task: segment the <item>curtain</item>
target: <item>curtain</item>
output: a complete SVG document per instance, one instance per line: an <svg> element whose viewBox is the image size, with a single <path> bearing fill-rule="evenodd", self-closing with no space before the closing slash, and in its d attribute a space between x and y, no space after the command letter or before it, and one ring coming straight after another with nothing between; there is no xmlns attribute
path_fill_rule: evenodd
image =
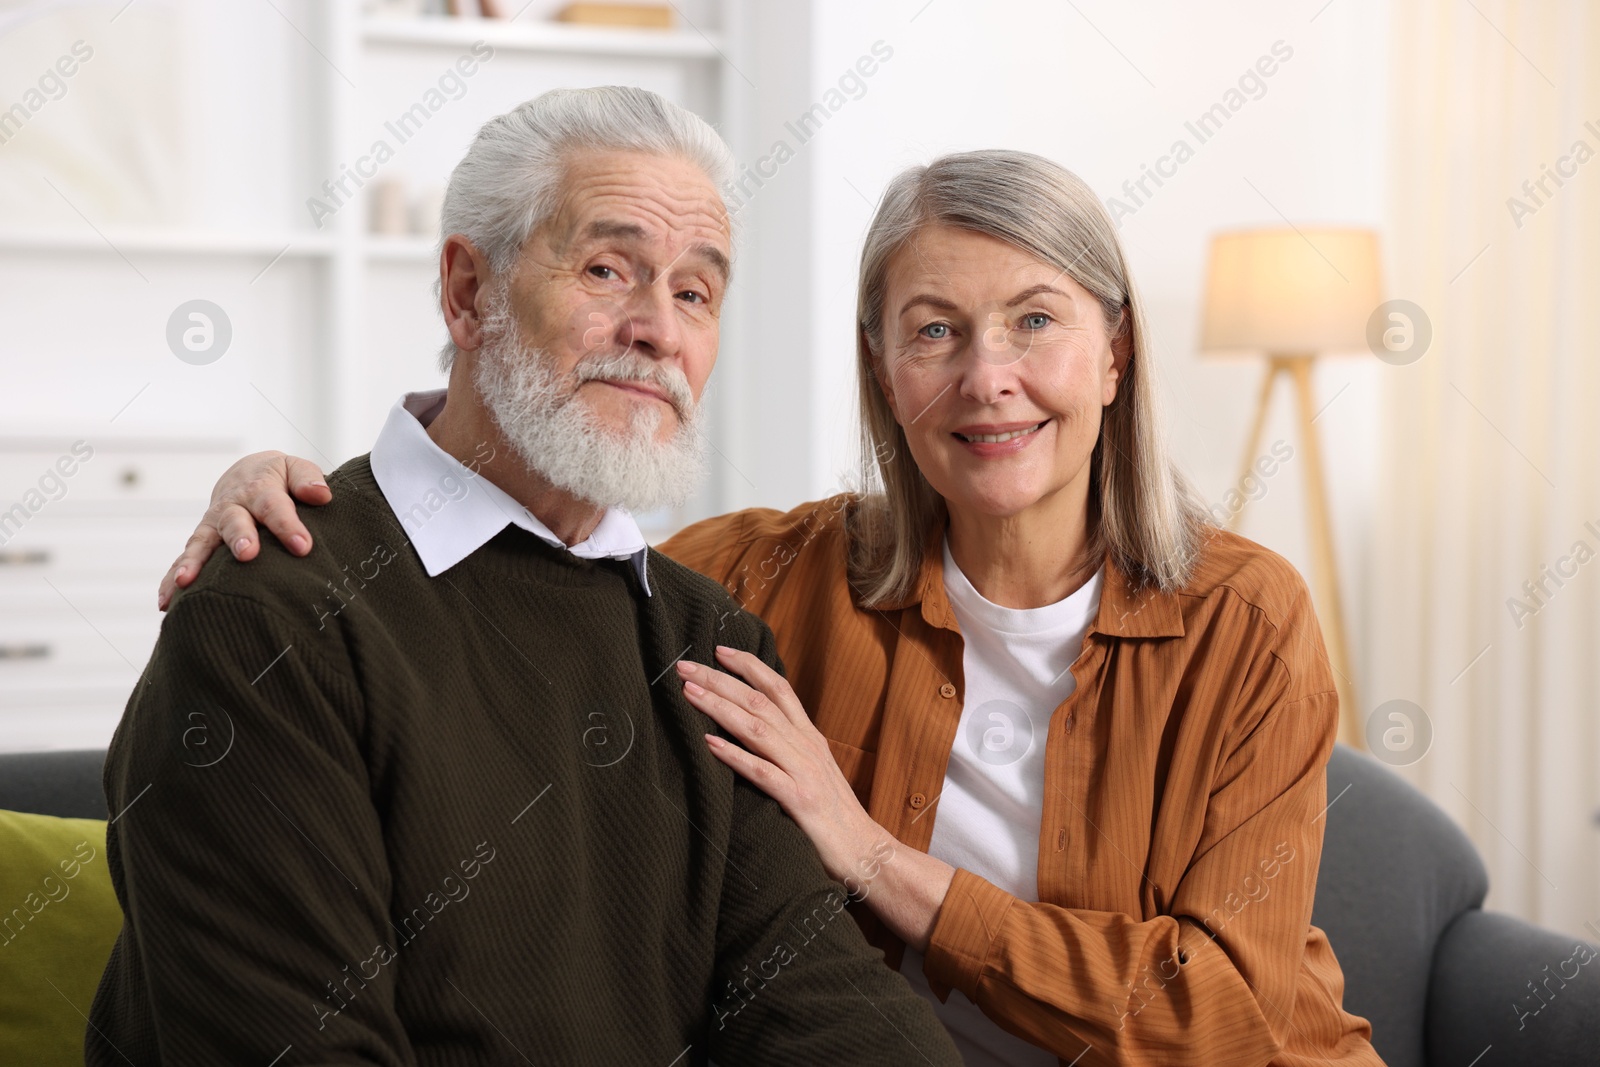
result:
<svg viewBox="0 0 1600 1067"><path fill-rule="evenodd" d="M1433 735L1427 753L1401 770L1468 831L1490 870L1490 906L1595 941L1600 934L1600 474L1600 5L1574 0L1398 0L1392 11L1389 296L1411 300L1428 316L1433 340L1420 358L1383 368L1381 479L1365 658L1370 668L1364 711L1400 698L1420 706Z"/></svg>

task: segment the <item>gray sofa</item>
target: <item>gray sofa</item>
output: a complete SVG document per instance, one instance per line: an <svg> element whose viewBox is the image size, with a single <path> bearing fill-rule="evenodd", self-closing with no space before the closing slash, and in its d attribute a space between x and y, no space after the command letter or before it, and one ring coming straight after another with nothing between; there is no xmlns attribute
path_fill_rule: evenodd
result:
<svg viewBox="0 0 1600 1067"><path fill-rule="evenodd" d="M1573 957L1576 939L1480 909L1487 890L1487 874L1471 843L1444 813L1388 769L1366 756L1339 746L1329 764L1327 827L1313 921L1326 932L1346 974L1345 1006L1372 1021L1374 1045L1389 1067L1568 1067L1600 1063L1600 957L1584 966L1561 965ZM100 776L104 752L89 751L0 756L0 808L76 817L106 818ZM1576 966L1577 977L1559 976Z"/></svg>
<svg viewBox="0 0 1600 1067"><path fill-rule="evenodd" d="M1580 941L1481 907L1489 885L1485 868L1465 834L1443 812L1393 772L1370 757L1339 746L1328 765L1329 808L1313 921L1327 933L1346 977L1345 1006L1372 1023L1374 1045L1389 1067L1575 1067L1600 1063L1600 957L1578 968L1575 979L1556 976Z"/></svg>

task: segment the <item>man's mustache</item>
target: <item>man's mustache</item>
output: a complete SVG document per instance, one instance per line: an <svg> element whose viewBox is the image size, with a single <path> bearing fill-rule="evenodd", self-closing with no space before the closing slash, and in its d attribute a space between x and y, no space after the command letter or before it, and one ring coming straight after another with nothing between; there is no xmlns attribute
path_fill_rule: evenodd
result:
<svg viewBox="0 0 1600 1067"><path fill-rule="evenodd" d="M584 357L573 369L575 386L591 380L634 381L650 384L660 389L674 408L681 422L693 415L695 401L685 376L679 371L669 369L631 351L625 349L612 352L604 352Z"/></svg>

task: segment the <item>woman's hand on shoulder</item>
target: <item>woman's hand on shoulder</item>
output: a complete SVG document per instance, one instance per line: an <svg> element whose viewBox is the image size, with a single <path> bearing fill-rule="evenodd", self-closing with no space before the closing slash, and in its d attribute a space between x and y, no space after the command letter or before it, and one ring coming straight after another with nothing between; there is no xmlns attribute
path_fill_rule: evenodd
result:
<svg viewBox="0 0 1600 1067"><path fill-rule="evenodd" d="M732 741L707 732L706 740L716 758L774 799L810 839L829 878L842 882L853 899L864 900L890 931L920 952L927 952L933 928L957 871L952 865L916 849L896 850L896 838L868 814L833 756L827 739L816 727L787 681L755 654L718 645L716 657L723 670L681 659L677 665L688 701L731 735Z"/></svg>
<svg viewBox="0 0 1600 1067"><path fill-rule="evenodd" d="M676 663L687 700L730 734L738 745L708 733L705 739L716 757L777 801L813 842L830 877L839 878L850 872L885 833L865 811L831 752L826 738L817 728L785 679L753 653L719 645L715 653L722 669L684 659Z"/></svg>
<svg viewBox="0 0 1600 1067"><path fill-rule="evenodd" d="M313 505L327 504L333 497L321 471L315 463L274 450L251 454L229 466L213 488L210 505L185 546L160 583L157 606L165 612L176 590L190 585L219 544L226 543L237 560L249 561L259 552L258 522L263 523L293 555L304 556L312 549L311 535L298 518L294 500Z"/></svg>

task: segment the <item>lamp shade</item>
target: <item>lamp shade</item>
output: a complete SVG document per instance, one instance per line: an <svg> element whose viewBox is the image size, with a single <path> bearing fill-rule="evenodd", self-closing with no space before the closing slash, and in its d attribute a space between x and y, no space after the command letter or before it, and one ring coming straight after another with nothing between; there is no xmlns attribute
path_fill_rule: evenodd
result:
<svg viewBox="0 0 1600 1067"><path fill-rule="evenodd" d="M1311 354L1366 350L1366 322L1380 302L1378 234L1367 229L1313 229L1273 228L1225 232L1213 237L1209 259L1201 341L1202 352L1222 354Z"/></svg>

